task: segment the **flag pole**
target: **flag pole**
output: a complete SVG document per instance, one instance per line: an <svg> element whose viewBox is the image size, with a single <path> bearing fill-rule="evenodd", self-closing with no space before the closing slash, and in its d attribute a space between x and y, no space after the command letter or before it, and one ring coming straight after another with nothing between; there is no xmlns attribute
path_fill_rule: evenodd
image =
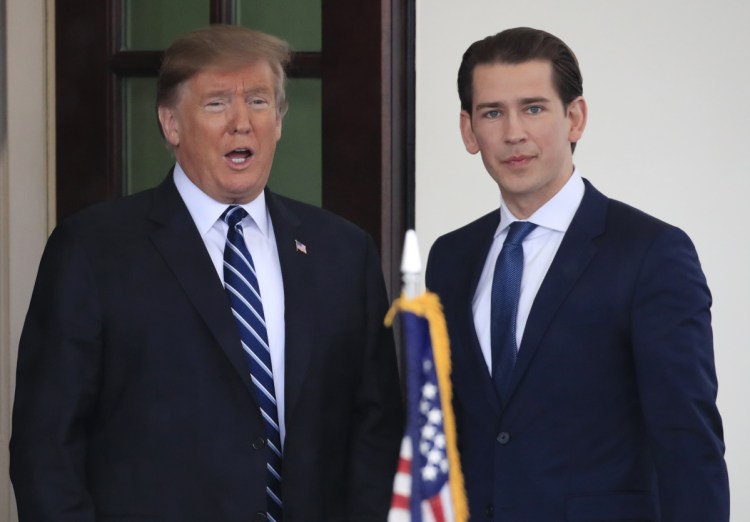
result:
<svg viewBox="0 0 750 522"><path fill-rule="evenodd" d="M404 241L401 265L402 279L403 284L402 289L404 296L410 299L416 298L421 292L420 278L422 270L422 266L417 237L415 230L411 229L406 232Z"/></svg>
<svg viewBox="0 0 750 522"><path fill-rule="evenodd" d="M452 406L452 395L450 347L446 324L439 298L436 294L422 290L422 266L415 230L408 230L405 235L401 267L403 285L401 297L395 300L384 321L387 326L391 326L396 315L400 315L403 338L402 366L404 378L407 413L406 429L402 441L388 522L423 522L428 519L449 522L468 522L468 511L456 440L455 418Z"/></svg>

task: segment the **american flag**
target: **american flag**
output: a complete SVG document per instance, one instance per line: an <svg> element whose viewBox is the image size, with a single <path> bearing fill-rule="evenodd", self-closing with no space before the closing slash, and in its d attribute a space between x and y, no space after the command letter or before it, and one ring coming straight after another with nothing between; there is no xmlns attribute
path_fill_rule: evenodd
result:
<svg viewBox="0 0 750 522"><path fill-rule="evenodd" d="M300 252L304 254L307 254L307 250L306 245L295 239L295 248L297 252Z"/></svg>
<svg viewBox="0 0 750 522"><path fill-rule="evenodd" d="M455 442L455 424L451 407L450 358L445 322L437 295L425 293L416 298L396 300L387 320L399 309L405 342L404 353L407 389L407 428L402 442L398 468L396 473L389 522L462 522L468 519L463 482Z"/></svg>

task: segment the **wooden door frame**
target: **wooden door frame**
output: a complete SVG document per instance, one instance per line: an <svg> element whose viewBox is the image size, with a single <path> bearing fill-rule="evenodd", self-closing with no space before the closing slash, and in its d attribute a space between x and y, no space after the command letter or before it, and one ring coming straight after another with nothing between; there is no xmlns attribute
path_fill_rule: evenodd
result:
<svg viewBox="0 0 750 522"><path fill-rule="evenodd" d="M401 286L400 265L404 234L407 229L414 227L414 0L385 0L369 2L353 2L349 0L323 0L323 51L322 55L323 93L323 134L324 138L323 153L323 206L358 224L370 232L380 247L386 281L391 297L397 297ZM367 19L380 22L367 24Z"/></svg>

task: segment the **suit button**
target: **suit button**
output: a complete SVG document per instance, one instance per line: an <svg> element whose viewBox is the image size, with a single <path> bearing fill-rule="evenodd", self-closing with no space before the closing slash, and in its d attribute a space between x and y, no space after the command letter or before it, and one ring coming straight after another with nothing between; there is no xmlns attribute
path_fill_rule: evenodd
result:
<svg viewBox="0 0 750 522"><path fill-rule="evenodd" d="M507 445L510 440L510 434L507 432L500 432L497 438L497 441L502 445Z"/></svg>
<svg viewBox="0 0 750 522"><path fill-rule="evenodd" d="M262 437L259 437L253 441L252 444L253 449L258 450L264 448L266 444L266 440Z"/></svg>
<svg viewBox="0 0 750 522"><path fill-rule="evenodd" d="M265 513L260 513L260 512L255 514L253 518L253 522L266 522L268 519Z"/></svg>
<svg viewBox="0 0 750 522"><path fill-rule="evenodd" d="M493 504L488 504L485 511L488 518L492 518L494 514L494 509Z"/></svg>

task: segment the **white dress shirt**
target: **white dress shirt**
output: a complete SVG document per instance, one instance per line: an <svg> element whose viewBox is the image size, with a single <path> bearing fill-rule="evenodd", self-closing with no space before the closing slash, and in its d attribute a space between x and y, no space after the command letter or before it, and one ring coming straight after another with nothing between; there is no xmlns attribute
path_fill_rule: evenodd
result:
<svg viewBox="0 0 750 522"><path fill-rule="evenodd" d="M532 304L570 224L582 200L585 188L581 177L575 169L572 176L558 193L529 217L528 221L539 225L523 240L524 262L516 327L516 340L519 351L522 349L521 342ZM500 201L500 220L472 302L472 307L475 327L484 358L491 374L492 373L490 324L491 302L491 290L495 264L511 223L518 220L508 209L504 201Z"/></svg>
<svg viewBox="0 0 750 522"><path fill-rule="evenodd" d="M271 355L272 367L282 445L285 438L284 399L284 363L285 329L284 316L285 310L283 282L274 231L265 200L265 196L263 192L254 200L241 206L249 213L241 222L246 246L251 254L258 278L262 300ZM174 181L178 191L186 205L205 244L223 286L223 257L228 225L220 219L228 204L217 202L197 187L186 175L180 165L176 163L174 171Z"/></svg>

